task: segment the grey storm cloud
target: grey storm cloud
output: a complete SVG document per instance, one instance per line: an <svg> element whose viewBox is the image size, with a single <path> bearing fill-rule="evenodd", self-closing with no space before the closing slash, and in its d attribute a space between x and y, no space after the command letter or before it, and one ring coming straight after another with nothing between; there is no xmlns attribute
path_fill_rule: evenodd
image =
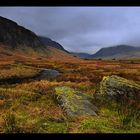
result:
<svg viewBox="0 0 140 140"><path fill-rule="evenodd" d="M0 15L10 19L27 28L39 35L49 37L63 45L65 49L75 52L82 52L93 53L99 50L100 48L105 47L122 44L134 45L135 46L140 46L140 17L139 15L140 11L140 7L0 7Z"/></svg>

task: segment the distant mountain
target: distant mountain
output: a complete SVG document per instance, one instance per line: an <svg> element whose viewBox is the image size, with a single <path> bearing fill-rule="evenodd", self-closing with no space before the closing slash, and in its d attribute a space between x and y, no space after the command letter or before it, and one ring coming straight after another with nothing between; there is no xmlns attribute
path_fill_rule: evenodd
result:
<svg viewBox="0 0 140 140"><path fill-rule="evenodd" d="M49 47L53 47L66 52L69 53L68 51L64 49L64 47L57 42L50 39L50 38L42 36L39 36L40 39L44 45Z"/></svg>
<svg viewBox="0 0 140 140"><path fill-rule="evenodd" d="M127 45L119 45L117 46L108 47L106 48L102 48L97 52L89 57L90 58L98 58L111 59L115 58L118 59L122 59L122 58L126 59L129 58L127 59L132 58L140 58L140 47L135 47Z"/></svg>
<svg viewBox="0 0 140 140"><path fill-rule="evenodd" d="M90 54L86 53L81 53L71 52L72 55L73 53L73 55L78 57L81 58L89 58L90 56Z"/></svg>

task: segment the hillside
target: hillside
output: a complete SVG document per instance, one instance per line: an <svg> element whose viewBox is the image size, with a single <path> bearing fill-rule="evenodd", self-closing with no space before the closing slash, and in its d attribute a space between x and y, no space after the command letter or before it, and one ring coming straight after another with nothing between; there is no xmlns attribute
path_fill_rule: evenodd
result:
<svg viewBox="0 0 140 140"><path fill-rule="evenodd" d="M68 59L68 60L72 58L76 60L79 59L67 53L67 51L58 43L48 38L45 38L45 42L41 40L43 39L44 41L44 38L40 39L35 33L19 25L15 22L11 20L7 19L3 17L0 17L0 54L1 58L0 59L33 59L42 57L47 59L48 57L49 59L51 58L55 59L56 57L56 61L60 56L60 60L69 58ZM58 55L59 53L58 57L54 56L57 54L55 53L56 51ZM55 49L55 51L51 48L54 47ZM65 58L64 58L61 56L65 56ZM48 42L46 41L47 39L48 41ZM65 61L67 61L66 59ZM60 50L62 51L59 51Z"/></svg>
<svg viewBox="0 0 140 140"><path fill-rule="evenodd" d="M50 46L63 51L68 52L68 51L64 49L64 47L57 42L52 40L51 39L47 37L39 36L39 38L45 46L51 47Z"/></svg>
<svg viewBox="0 0 140 140"><path fill-rule="evenodd" d="M49 47L48 49L50 53L48 56L49 60L54 60L61 61L65 62L66 61L74 62L73 61L77 62L81 60L80 59L76 57L75 57L71 54L59 49L58 49L54 47Z"/></svg>
<svg viewBox="0 0 140 140"><path fill-rule="evenodd" d="M15 22L10 20L3 17L0 17L0 43L3 45L8 46L8 50L9 49L13 51L16 50L21 50L27 53L30 52L26 50L30 49L30 51L39 52L43 53L45 51L45 47L41 41L39 39L36 34L29 30L19 25Z"/></svg>
<svg viewBox="0 0 140 140"><path fill-rule="evenodd" d="M120 45L116 46L104 48L101 48L99 51L89 57L92 58L98 58L111 59L115 58L120 59L125 59L136 58L140 58L140 47L136 47L125 45Z"/></svg>

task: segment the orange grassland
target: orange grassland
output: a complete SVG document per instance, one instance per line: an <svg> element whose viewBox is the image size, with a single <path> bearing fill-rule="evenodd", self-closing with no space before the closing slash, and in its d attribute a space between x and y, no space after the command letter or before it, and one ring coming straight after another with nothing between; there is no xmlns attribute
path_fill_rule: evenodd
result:
<svg viewBox="0 0 140 140"><path fill-rule="evenodd" d="M81 60L77 58L72 58L67 61L63 61L63 58L58 60L43 58L35 58L19 57L18 60L14 57L10 58L0 60L0 80L15 77L31 77L39 73L42 68L48 68L55 69L61 72L61 75L54 79L49 81L48 80L34 81L25 81L22 83L18 83L10 85L8 84L1 84L0 89L0 133L16 132L20 132L43 133L104 133L140 133L140 126L138 122L136 126L129 129L122 127L117 116L115 111L108 108L102 108L101 110L100 117L96 118L97 117L79 118L74 119L68 118L63 114L63 110L59 107L53 97L54 89L57 86L68 86L92 96L94 95L99 86L100 81L102 80L103 76L112 75L118 75L127 79L132 80L139 84L140 84L140 60Z"/></svg>

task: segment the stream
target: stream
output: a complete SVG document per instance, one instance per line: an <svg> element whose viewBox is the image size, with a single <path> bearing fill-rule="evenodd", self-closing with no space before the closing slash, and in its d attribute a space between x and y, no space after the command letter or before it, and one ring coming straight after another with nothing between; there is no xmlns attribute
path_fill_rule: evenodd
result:
<svg viewBox="0 0 140 140"><path fill-rule="evenodd" d="M50 69L45 69L40 72L40 73L33 77L26 77L22 78L18 77L13 77L6 79L2 79L0 80L0 84L14 84L19 83L28 82L36 80L52 80L61 74L60 73L60 72L56 70Z"/></svg>
<svg viewBox="0 0 140 140"><path fill-rule="evenodd" d="M60 74L57 70L49 69L46 69L42 70L40 74L34 79L37 80L48 80L56 78L59 74L60 76Z"/></svg>

